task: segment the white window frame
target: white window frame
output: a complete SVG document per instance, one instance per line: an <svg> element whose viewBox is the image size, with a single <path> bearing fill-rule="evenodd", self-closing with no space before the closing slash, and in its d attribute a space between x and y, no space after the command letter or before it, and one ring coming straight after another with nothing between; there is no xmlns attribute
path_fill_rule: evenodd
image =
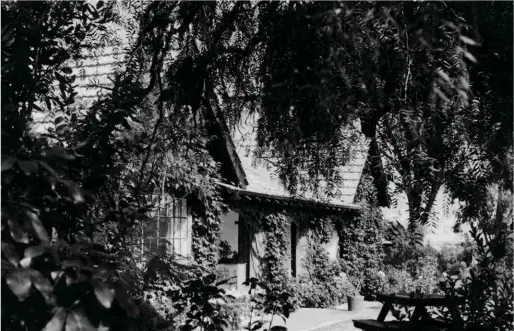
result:
<svg viewBox="0 0 514 331"><path fill-rule="evenodd" d="M189 258L192 254L192 217L185 198L175 198L165 192L165 194L155 195L152 196L152 202L159 201L151 211L150 215L151 221L155 223L155 234L145 235L145 232L142 228L142 251L145 247L150 248L151 253L162 253L171 255L175 257L179 260ZM180 226L176 225L181 222Z"/></svg>

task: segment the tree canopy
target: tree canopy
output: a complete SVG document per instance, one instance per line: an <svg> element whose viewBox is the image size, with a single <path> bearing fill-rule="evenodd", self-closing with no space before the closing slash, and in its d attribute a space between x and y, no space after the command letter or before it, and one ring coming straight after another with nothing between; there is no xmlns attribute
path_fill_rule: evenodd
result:
<svg viewBox="0 0 514 331"><path fill-rule="evenodd" d="M122 12L111 2L2 2L2 261L3 287L16 305L2 307L2 319L13 329L62 329L62 325L126 329L124 317L138 314L128 294L137 285L122 276L134 263L130 258L131 237L147 216L147 198L166 175L166 188L177 195L188 195L196 217L194 255L211 267L223 205L216 183L221 174L211 152L216 149L215 139L240 123L243 113L258 114L256 158L276 160L279 178L293 195L310 189L324 195L336 195L342 180L338 168L351 160L359 129L369 140L369 170L383 206L392 204L390 185L408 196L411 229L429 224L433 202L441 187L463 203L463 220L475 219L489 210L485 202L491 183L512 191L512 3L378 2L127 2ZM124 26L131 36L121 68L112 73L110 90L85 108L76 104L78 94L70 61L83 59L83 50L99 49L117 36L105 26L120 22L125 14L134 18ZM45 134L31 132L35 113L54 116L54 124Z"/></svg>
<svg viewBox="0 0 514 331"><path fill-rule="evenodd" d="M442 188L471 207L473 199L482 199L488 183L502 181L510 185L512 176L507 159L512 143L511 113L512 99L510 93L512 78L497 74L505 67L490 65L496 59L509 68L513 66L509 59L512 15L508 5L480 4L469 6L447 3L406 2L402 3L325 2L247 3L149 4L142 13L140 40L151 42L153 46L136 44L136 50L146 47L153 66L158 66L158 59L173 49L178 52L165 71L175 110L188 106L194 114L202 107L202 102L214 102L227 122L235 126L245 112L259 113L256 158L278 160L278 176L293 195L307 189L321 191L320 180L331 183L326 194L337 195L337 186L343 181L337 169L350 160L355 136L347 134L359 120L362 132L370 141L370 170L380 194L381 205L389 206L392 193L402 192L408 196L411 225L427 225L436 195ZM487 44L480 30L492 31L493 20L502 32L488 36ZM502 53L489 50L496 47L508 47ZM161 33L150 28L167 26ZM389 192L390 182L394 183L395 192Z"/></svg>

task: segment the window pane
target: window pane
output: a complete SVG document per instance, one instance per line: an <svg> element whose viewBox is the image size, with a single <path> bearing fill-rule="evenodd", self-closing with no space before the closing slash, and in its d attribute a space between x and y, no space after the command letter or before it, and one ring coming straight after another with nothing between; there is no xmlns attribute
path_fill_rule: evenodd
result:
<svg viewBox="0 0 514 331"><path fill-rule="evenodd" d="M180 217L185 218L187 218L187 203L186 199L182 199L180 204L181 208L180 213Z"/></svg>
<svg viewBox="0 0 514 331"><path fill-rule="evenodd" d="M174 239L173 242L174 253L180 256L182 255L182 253L180 245L180 240L178 239Z"/></svg>
<svg viewBox="0 0 514 331"><path fill-rule="evenodd" d="M158 250L159 254L164 254L167 252L169 252L169 241L165 239L158 239Z"/></svg>
<svg viewBox="0 0 514 331"><path fill-rule="evenodd" d="M167 214L168 202L166 198L167 197L163 197L160 202L159 205L159 216L168 216Z"/></svg>
<svg viewBox="0 0 514 331"><path fill-rule="evenodd" d="M143 230L142 228L143 238L151 237L155 237L157 236L158 222L151 220L153 221L148 221L143 224Z"/></svg>
<svg viewBox="0 0 514 331"><path fill-rule="evenodd" d="M173 238L180 238L182 237L181 230L181 219L179 218L175 218L173 223Z"/></svg>
<svg viewBox="0 0 514 331"><path fill-rule="evenodd" d="M175 200L171 196L158 194L158 196L152 196L152 200L156 202L155 206L154 221L148 221L143 224L140 234L146 239L143 242L144 249L156 253L174 253L178 255L185 256L190 254L189 228L190 224L188 220L187 204L186 199Z"/></svg>
<svg viewBox="0 0 514 331"><path fill-rule="evenodd" d="M161 238L165 238L169 236L169 230L171 219L172 218L166 217L159 217L159 231L157 235L156 236Z"/></svg>
<svg viewBox="0 0 514 331"><path fill-rule="evenodd" d="M151 254L155 252L157 247L157 240L154 238L145 238L143 248L145 252L145 255Z"/></svg>

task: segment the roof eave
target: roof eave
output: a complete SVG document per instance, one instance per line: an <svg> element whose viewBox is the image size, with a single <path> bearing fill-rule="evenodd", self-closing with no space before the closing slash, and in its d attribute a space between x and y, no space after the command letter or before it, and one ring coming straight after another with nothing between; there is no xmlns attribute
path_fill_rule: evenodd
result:
<svg viewBox="0 0 514 331"><path fill-rule="evenodd" d="M316 207L332 209L348 211L361 211L361 206L354 204L337 204L325 202L310 200L312 199L305 199L283 196L263 193L261 192L256 192L236 187L235 186L219 182L218 184L228 189L233 192L238 192L239 196L243 196L281 201L288 202L293 202L305 203L313 207Z"/></svg>

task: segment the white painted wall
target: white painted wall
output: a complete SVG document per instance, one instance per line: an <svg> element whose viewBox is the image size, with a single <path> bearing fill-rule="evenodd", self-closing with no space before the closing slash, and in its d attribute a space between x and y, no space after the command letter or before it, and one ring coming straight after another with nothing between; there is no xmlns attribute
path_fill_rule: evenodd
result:
<svg viewBox="0 0 514 331"><path fill-rule="evenodd" d="M262 271L261 264L262 266L261 260L264 255L265 251L265 238L263 233L257 233L254 237L251 247L250 258L250 278L254 277L260 279L262 278Z"/></svg>
<svg viewBox="0 0 514 331"><path fill-rule="evenodd" d="M239 214L233 211L230 211L222 216L223 221L221 225L221 229L220 240L222 241L226 241L231 245L232 250L238 252L238 230L239 228L237 223L239 220Z"/></svg>
<svg viewBox="0 0 514 331"><path fill-rule="evenodd" d="M338 234L334 231L333 230L332 236L329 242L328 243L323 245L323 247L329 254L329 258L334 261L336 260L338 256L339 246L339 238Z"/></svg>
<svg viewBox="0 0 514 331"><path fill-rule="evenodd" d="M239 221L239 214L233 211L231 211L223 215L223 222L221 226L220 240L228 242L233 250L238 252L238 234L239 226L235 223ZM264 255L265 243L265 239L263 233L257 233L254 237L252 243L250 257L250 277L260 278L261 274L261 262ZM309 243L306 235L300 235L300 229L297 227L296 263L297 277L303 277L309 275L305 265L305 258ZM329 242L323 246L327 251L331 260L336 260L338 256L339 244L339 240L338 235L334 232ZM287 219L286 235L289 242L287 254L290 255L286 265L289 269L291 265L290 259L292 250L290 246L291 232L291 224L295 221L291 218Z"/></svg>

